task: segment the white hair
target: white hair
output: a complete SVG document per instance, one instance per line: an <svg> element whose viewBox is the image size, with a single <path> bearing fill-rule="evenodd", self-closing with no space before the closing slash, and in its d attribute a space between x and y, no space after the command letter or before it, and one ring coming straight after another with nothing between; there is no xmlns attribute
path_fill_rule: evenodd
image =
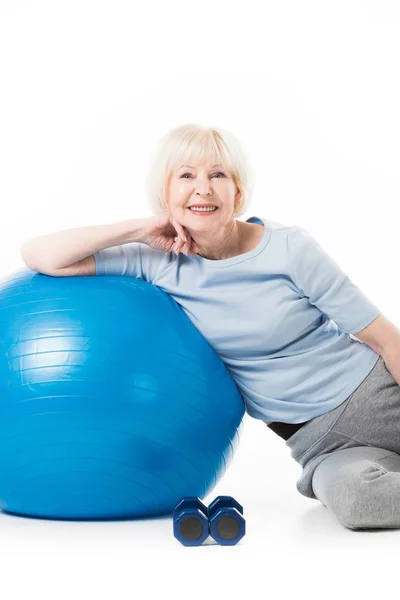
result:
<svg viewBox="0 0 400 600"><path fill-rule="evenodd" d="M248 210L253 190L253 184L250 180L251 173L249 164L242 146L236 137L228 131L219 128L202 126L197 124L183 124L169 131L161 140L158 147L154 153L153 161L146 179L148 202L154 214L165 214L169 211L166 196L167 183L171 173L191 161L199 163L211 160L216 164L222 164L230 173L240 194L235 206L235 216L239 217Z"/></svg>

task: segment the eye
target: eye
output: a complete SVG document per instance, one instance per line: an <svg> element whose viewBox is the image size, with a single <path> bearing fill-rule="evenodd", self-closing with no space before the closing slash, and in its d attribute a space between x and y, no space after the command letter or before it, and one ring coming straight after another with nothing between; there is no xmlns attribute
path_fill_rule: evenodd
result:
<svg viewBox="0 0 400 600"><path fill-rule="evenodd" d="M219 173L214 173L214 175L212 176L218 175L222 175L222 177L225 177L225 174L221 172L217 172ZM181 175L180 178L185 178L185 175L187 175L191 176L191 174L189 173L185 173Z"/></svg>

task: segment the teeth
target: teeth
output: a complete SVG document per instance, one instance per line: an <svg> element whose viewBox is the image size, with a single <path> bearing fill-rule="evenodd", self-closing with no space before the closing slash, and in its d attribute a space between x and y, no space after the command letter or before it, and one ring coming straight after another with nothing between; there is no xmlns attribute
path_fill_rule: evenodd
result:
<svg viewBox="0 0 400 600"><path fill-rule="evenodd" d="M201 207L190 207L190 210L194 210L198 212L204 211L208 212L212 212L212 211L216 210L216 207L211 208Z"/></svg>

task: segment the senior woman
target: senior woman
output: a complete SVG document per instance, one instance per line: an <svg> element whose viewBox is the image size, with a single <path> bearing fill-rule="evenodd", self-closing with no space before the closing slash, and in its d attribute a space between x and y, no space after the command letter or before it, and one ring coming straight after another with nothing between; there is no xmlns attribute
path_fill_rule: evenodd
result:
<svg viewBox="0 0 400 600"><path fill-rule="evenodd" d="M222 129L191 124L177 127L166 134L157 150L147 180L150 203L155 216L58 232L29 240L20 248L24 261L31 269L53 276L125 275L145 279L171 295L223 360L240 390L249 416L264 421L270 429L284 439L292 456L303 469L296 488L302 495L320 501L344 525L352 529L400 527L400 332L348 277L303 227L283 225L258 215L240 221L252 194L248 166L242 146L234 135Z"/></svg>

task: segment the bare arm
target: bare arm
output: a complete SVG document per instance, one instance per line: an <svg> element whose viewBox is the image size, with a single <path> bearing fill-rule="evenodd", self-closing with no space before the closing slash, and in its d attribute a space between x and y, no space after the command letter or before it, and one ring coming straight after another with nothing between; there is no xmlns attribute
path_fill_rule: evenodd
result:
<svg viewBox="0 0 400 600"><path fill-rule="evenodd" d="M70 266L79 264L88 265L91 256L90 264L94 265L93 254L102 249L123 244L142 241L144 224L148 219L129 219L124 221L109 224L80 227L40 236L30 239L22 245L20 251L23 259L28 267L39 272L52 273ZM87 257L89 261L84 262Z"/></svg>

